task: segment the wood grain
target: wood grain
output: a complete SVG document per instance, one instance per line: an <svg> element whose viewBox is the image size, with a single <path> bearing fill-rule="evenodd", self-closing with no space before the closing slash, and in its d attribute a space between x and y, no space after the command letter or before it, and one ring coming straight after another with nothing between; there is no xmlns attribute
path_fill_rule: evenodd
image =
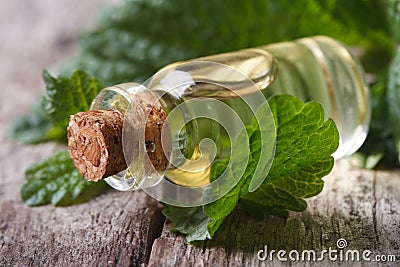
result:
<svg viewBox="0 0 400 267"><path fill-rule="evenodd" d="M269 251L273 249L277 251L282 249L288 252L293 249L298 251L309 250L315 250L318 254L324 249L337 249L337 240L343 237L347 242L347 247L342 251L351 250L371 250L374 256L380 254L396 256L397 265L400 260L400 211L399 207L400 199L400 171L368 171L351 167L347 160L337 162L333 172L325 178L326 183L323 192L319 195L308 200L308 209L302 213L291 213L287 220L271 216L268 216L261 220L254 219L247 215L245 211L237 210L225 220L220 230L211 241L203 242L194 245L186 243L183 238L169 233L170 226L166 223L161 237L155 240L149 262L149 266L176 266L180 265L221 266L262 266L268 263L268 266L280 266L285 265L275 257L273 262L261 261L257 258L257 252L267 246ZM331 261L326 256L324 264L335 266L340 263L346 266L349 262ZM293 266L303 266L306 262L295 262ZM398 266L394 263L385 263L389 266Z"/></svg>
<svg viewBox="0 0 400 267"><path fill-rule="evenodd" d="M0 266L136 266L147 262L154 238L158 237L164 220L156 202L151 200L142 192L130 192L122 195L114 192L97 198L87 204L64 208L57 208L48 206L33 208L23 206L11 201L2 201L0 208L2 216L0 222L1 231L0 240Z"/></svg>

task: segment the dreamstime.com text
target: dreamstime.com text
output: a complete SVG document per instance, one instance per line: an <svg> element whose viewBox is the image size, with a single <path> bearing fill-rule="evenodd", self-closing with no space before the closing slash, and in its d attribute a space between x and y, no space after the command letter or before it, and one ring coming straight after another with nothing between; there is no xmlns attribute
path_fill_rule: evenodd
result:
<svg viewBox="0 0 400 267"><path fill-rule="evenodd" d="M292 250L288 251L284 250L272 250L268 251L268 247L266 244L263 249L262 249L257 252L257 258L261 261L272 261L276 260L281 261L309 261L318 262L327 260L329 261L352 262L358 262L362 261L373 262L396 262L396 255L390 254L375 254L370 250L363 250L347 249L347 241L342 238L337 240L335 248L330 247L319 252L317 252L314 250L304 250L300 251L296 250Z"/></svg>

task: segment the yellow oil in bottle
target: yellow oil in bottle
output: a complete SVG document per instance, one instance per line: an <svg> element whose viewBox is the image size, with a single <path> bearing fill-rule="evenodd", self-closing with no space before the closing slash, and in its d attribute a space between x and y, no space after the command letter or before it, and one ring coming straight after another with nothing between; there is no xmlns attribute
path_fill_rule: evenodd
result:
<svg viewBox="0 0 400 267"><path fill-rule="evenodd" d="M205 185L210 183L210 170L211 162L208 156L196 149L193 154L191 158L186 160L183 164L178 167L167 170L166 174L166 178L177 185L191 187L196 187Z"/></svg>

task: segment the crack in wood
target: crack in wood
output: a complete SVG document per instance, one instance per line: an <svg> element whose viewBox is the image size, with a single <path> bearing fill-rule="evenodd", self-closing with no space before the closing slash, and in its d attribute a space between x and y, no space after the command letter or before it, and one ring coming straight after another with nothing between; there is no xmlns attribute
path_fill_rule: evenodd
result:
<svg viewBox="0 0 400 267"><path fill-rule="evenodd" d="M376 243L374 244L379 244L379 236L377 224L377 200L376 189L377 183L376 185L377 176L377 172L375 171L373 176L372 191L373 198L372 209L372 214L373 228L376 240ZM377 249L376 245L373 249Z"/></svg>

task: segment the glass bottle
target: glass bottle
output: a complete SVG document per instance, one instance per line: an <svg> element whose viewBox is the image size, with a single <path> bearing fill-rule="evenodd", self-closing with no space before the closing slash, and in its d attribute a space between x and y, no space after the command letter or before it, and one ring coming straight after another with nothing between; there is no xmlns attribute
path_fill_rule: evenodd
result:
<svg viewBox="0 0 400 267"><path fill-rule="evenodd" d="M333 156L339 158L351 155L362 145L368 132L371 108L367 85L361 65L343 44L324 35L306 38L190 60L171 64L161 69L143 84L130 83L118 85L103 89L92 103L91 110L115 109L124 114L123 141L124 155L129 169L107 178L107 183L119 190L130 190L141 188L157 199L169 204L181 206L196 206L214 201L232 189L243 174L249 155L249 142L246 132L246 126L257 120L262 136L261 157L250 185L250 191L255 191L266 176L273 161L276 137L274 121L266 99L275 94L292 94L306 101L312 100L321 103L324 109L326 118L331 117L336 123L340 136L340 146ZM147 140L146 134L149 117L163 115L166 121L156 123L160 128L159 140ZM218 179L210 181L211 164L216 161L230 161L227 169ZM163 166L157 166L151 153L163 153L164 158L158 157L158 163L165 161ZM162 147L157 144L161 139Z"/></svg>

